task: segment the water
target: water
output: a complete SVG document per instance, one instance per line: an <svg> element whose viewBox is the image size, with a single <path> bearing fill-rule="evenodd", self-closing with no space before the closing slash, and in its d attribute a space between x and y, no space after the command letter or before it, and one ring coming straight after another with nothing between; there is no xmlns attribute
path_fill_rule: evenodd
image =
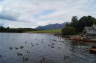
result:
<svg viewBox="0 0 96 63"><path fill-rule="evenodd" d="M22 33L0 33L0 63L42 63L41 61L45 60L48 63L96 63L96 55L92 54L89 54L88 48L89 49L92 45L96 45L96 44L92 43L75 42L74 42L67 40L63 39L65 38L54 36L55 35L45 34L38 34Z"/></svg>

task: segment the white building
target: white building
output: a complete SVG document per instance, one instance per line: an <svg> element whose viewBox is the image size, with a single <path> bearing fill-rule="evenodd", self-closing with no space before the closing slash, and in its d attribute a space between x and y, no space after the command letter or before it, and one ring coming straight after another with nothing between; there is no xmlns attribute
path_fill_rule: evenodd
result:
<svg viewBox="0 0 96 63"><path fill-rule="evenodd" d="M83 33L85 36L92 36L90 37L94 36L92 37L96 36L96 25L92 25L91 27L85 27Z"/></svg>

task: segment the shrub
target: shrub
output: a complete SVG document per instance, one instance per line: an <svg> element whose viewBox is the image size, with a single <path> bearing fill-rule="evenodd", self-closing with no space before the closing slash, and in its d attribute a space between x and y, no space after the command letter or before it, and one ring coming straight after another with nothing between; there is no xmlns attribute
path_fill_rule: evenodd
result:
<svg viewBox="0 0 96 63"><path fill-rule="evenodd" d="M65 35L72 35L76 33L76 29L74 27L68 26L70 27L64 27L66 28L62 29L62 34Z"/></svg>

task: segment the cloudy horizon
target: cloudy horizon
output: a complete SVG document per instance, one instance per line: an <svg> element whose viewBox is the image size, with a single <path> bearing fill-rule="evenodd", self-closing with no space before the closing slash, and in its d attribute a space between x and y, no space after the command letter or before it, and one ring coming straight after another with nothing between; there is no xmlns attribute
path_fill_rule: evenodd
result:
<svg viewBox="0 0 96 63"><path fill-rule="evenodd" d="M95 13L96 9L95 10L96 6L96 0L89 0L91 1L87 0L0 0L0 25L3 26L7 27L7 26L11 27L15 27L15 28L19 27L28 28L33 28L41 25L42 26L49 24L59 23L70 22L73 15L74 16L78 16L79 18L83 16L87 16L90 15L94 17L96 17L96 11Z"/></svg>

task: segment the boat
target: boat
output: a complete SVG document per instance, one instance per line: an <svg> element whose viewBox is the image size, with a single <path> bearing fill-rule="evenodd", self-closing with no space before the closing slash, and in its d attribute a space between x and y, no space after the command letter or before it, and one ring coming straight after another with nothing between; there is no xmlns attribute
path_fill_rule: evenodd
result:
<svg viewBox="0 0 96 63"><path fill-rule="evenodd" d="M70 37L69 40L81 41L86 42L96 42L96 39L85 38L81 37Z"/></svg>
<svg viewBox="0 0 96 63"><path fill-rule="evenodd" d="M89 49L90 54L96 54L96 46L91 46L93 47Z"/></svg>

